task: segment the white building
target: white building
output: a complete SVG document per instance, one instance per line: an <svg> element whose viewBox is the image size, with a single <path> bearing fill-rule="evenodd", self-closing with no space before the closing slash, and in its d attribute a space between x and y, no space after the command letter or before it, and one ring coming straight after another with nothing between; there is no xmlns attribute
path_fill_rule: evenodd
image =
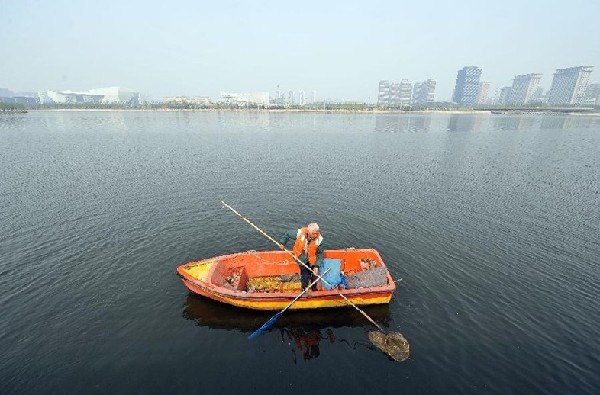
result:
<svg viewBox="0 0 600 395"><path fill-rule="evenodd" d="M195 105L203 105L210 104L211 101L209 97L195 97L179 96L174 97L166 97L162 99L163 103L174 104L181 104L188 105L186 104Z"/></svg>
<svg viewBox="0 0 600 395"><path fill-rule="evenodd" d="M507 98L507 103L520 105L529 103L533 98L535 92L539 85L542 74L536 73L524 75L517 75L513 80L513 84L511 88L510 93Z"/></svg>
<svg viewBox="0 0 600 395"><path fill-rule="evenodd" d="M392 82L385 80L381 80L379 83L378 98L378 105L389 106L395 106L410 105L412 101L412 84L408 79L403 79L400 83Z"/></svg>
<svg viewBox="0 0 600 395"><path fill-rule="evenodd" d="M557 69L554 75L551 87L548 93L548 102L551 104L579 104L584 100L589 83L590 74L593 70L593 66L577 66L565 69Z"/></svg>
<svg viewBox="0 0 600 395"><path fill-rule="evenodd" d="M270 96L269 92L255 92L253 93L221 93L221 97L222 97L228 102L239 104L252 104L268 106L269 104Z"/></svg>
<svg viewBox="0 0 600 395"><path fill-rule="evenodd" d="M41 104L53 103L68 104L94 103L103 104L138 104L140 95L138 92L123 88L117 87L110 87L106 88L99 88L86 91L72 91L68 90L60 91L55 91L51 90L38 92L38 97Z"/></svg>
<svg viewBox="0 0 600 395"><path fill-rule="evenodd" d="M413 88L413 100L415 104L422 104L431 103L435 101L435 93L436 81L431 79L421 82L415 82Z"/></svg>
<svg viewBox="0 0 600 395"><path fill-rule="evenodd" d="M489 94L490 86L490 82L480 82L479 87L479 95L476 103L482 105L487 103Z"/></svg>

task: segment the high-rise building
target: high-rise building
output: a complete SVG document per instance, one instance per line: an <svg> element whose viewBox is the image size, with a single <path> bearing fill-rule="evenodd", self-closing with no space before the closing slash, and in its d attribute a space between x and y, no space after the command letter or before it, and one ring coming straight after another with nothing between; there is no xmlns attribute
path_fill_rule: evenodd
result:
<svg viewBox="0 0 600 395"><path fill-rule="evenodd" d="M399 83L391 82L390 85L390 92L388 105L395 105L399 104L401 87Z"/></svg>
<svg viewBox="0 0 600 395"><path fill-rule="evenodd" d="M435 93L436 81L431 79L421 82L415 82L413 89L413 100L415 104L422 104L431 103L435 101Z"/></svg>
<svg viewBox="0 0 600 395"><path fill-rule="evenodd" d="M405 79L403 79L399 84L399 93L398 100L396 104L403 106L406 105L410 105L412 102L412 84L409 80Z"/></svg>
<svg viewBox="0 0 600 395"><path fill-rule="evenodd" d="M484 104L486 103L488 99L490 86L490 82L480 82L479 87L479 93L478 97L477 104Z"/></svg>
<svg viewBox="0 0 600 395"><path fill-rule="evenodd" d="M547 103L547 98L544 91L542 87L538 86L533 92L531 97L529 101L531 103Z"/></svg>
<svg viewBox="0 0 600 395"><path fill-rule="evenodd" d="M495 104L499 105L503 105L508 103L508 98L510 95L511 87L502 87L500 91Z"/></svg>
<svg viewBox="0 0 600 395"><path fill-rule="evenodd" d="M390 81L386 80L382 80L379 82L378 99L378 105L391 105L391 85Z"/></svg>
<svg viewBox="0 0 600 395"><path fill-rule="evenodd" d="M300 90L299 93L299 104L301 105L305 105L306 103L305 91L304 90Z"/></svg>
<svg viewBox="0 0 600 395"><path fill-rule="evenodd" d="M508 104L525 104L531 101L535 92L539 85L542 74L534 73L531 74L515 76L507 101Z"/></svg>
<svg viewBox="0 0 600 395"><path fill-rule="evenodd" d="M476 66L465 66L464 68L458 71L457 75L455 88L452 101L458 104L465 105L476 105L479 97L480 79L482 72L483 71Z"/></svg>
<svg viewBox="0 0 600 395"><path fill-rule="evenodd" d="M554 74L552 84L548 94L548 103L553 104L579 104L584 101L589 82L590 75L593 70L593 66L577 66L564 69L557 69Z"/></svg>
<svg viewBox="0 0 600 395"><path fill-rule="evenodd" d="M600 83L594 83L589 85L587 90L586 97L586 103L593 104L600 104Z"/></svg>
<svg viewBox="0 0 600 395"><path fill-rule="evenodd" d="M400 83L392 82L385 80L379 81L378 101L378 105L389 106L397 106L410 105L412 100L412 83L404 78Z"/></svg>

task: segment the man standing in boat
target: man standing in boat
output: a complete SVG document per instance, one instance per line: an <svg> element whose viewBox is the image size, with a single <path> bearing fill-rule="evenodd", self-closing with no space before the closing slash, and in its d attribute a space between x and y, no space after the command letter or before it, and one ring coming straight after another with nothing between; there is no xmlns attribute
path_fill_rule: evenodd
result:
<svg viewBox="0 0 600 395"><path fill-rule="evenodd" d="M300 268L302 289L304 289L315 279L318 274L318 266L322 264L324 248L322 244L323 238L320 233L318 223L311 223L304 227L296 230L292 229L284 233L280 240L280 248L285 250L285 246L289 239L295 240L292 252L294 256L307 265L311 269L299 264ZM316 284L310 288L314 291L318 290Z"/></svg>

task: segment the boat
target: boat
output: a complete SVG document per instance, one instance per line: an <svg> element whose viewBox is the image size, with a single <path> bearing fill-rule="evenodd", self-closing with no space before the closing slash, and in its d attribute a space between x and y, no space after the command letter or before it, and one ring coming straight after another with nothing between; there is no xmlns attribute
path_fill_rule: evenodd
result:
<svg viewBox="0 0 600 395"><path fill-rule="evenodd" d="M179 266L177 272L184 284L192 293L234 306L248 309L273 311L285 309L302 291L300 281L300 270L298 264L288 251L256 251L252 250L186 263ZM326 309L353 306L365 306L390 303L395 288L395 284L379 253L374 249L348 249L328 250L324 252L324 263L331 272L324 274L325 281L321 280L317 290L304 293L289 309L294 310Z"/></svg>

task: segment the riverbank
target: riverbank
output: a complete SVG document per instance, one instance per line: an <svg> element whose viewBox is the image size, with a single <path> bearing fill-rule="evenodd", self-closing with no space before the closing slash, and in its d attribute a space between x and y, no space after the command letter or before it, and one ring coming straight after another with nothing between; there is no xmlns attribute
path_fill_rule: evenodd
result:
<svg viewBox="0 0 600 395"><path fill-rule="evenodd" d="M356 113L379 114L396 113L400 114L421 113L435 113L452 114L465 113L469 114L476 113L491 113L487 110L416 110L412 111L400 110L358 110L336 109L265 109L175 109L160 108L150 109L146 108L114 109L95 109L67 108L59 109L35 109L29 110L35 112L116 112L120 111L125 112L231 112L280 113Z"/></svg>
<svg viewBox="0 0 600 395"><path fill-rule="evenodd" d="M25 110L19 110L9 109L11 110L6 109L2 109L1 111L0 109L0 114L13 114L22 113L26 113L29 111Z"/></svg>
<svg viewBox="0 0 600 395"><path fill-rule="evenodd" d="M498 110L490 109L437 109L415 110L404 110L392 109L388 110L380 109L281 109L263 108L259 109L245 108L236 109L232 108L209 108L205 109L199 108L186 109L166 108L52 108L45 109L36 109L0 112L1 113L51 112L235 112L258 113L311 113L344 114L452 114L480 114L503 115L567 115L590 116L600 116L600 110L592 109L537 109L533 110L509 109Z"/></svg>

